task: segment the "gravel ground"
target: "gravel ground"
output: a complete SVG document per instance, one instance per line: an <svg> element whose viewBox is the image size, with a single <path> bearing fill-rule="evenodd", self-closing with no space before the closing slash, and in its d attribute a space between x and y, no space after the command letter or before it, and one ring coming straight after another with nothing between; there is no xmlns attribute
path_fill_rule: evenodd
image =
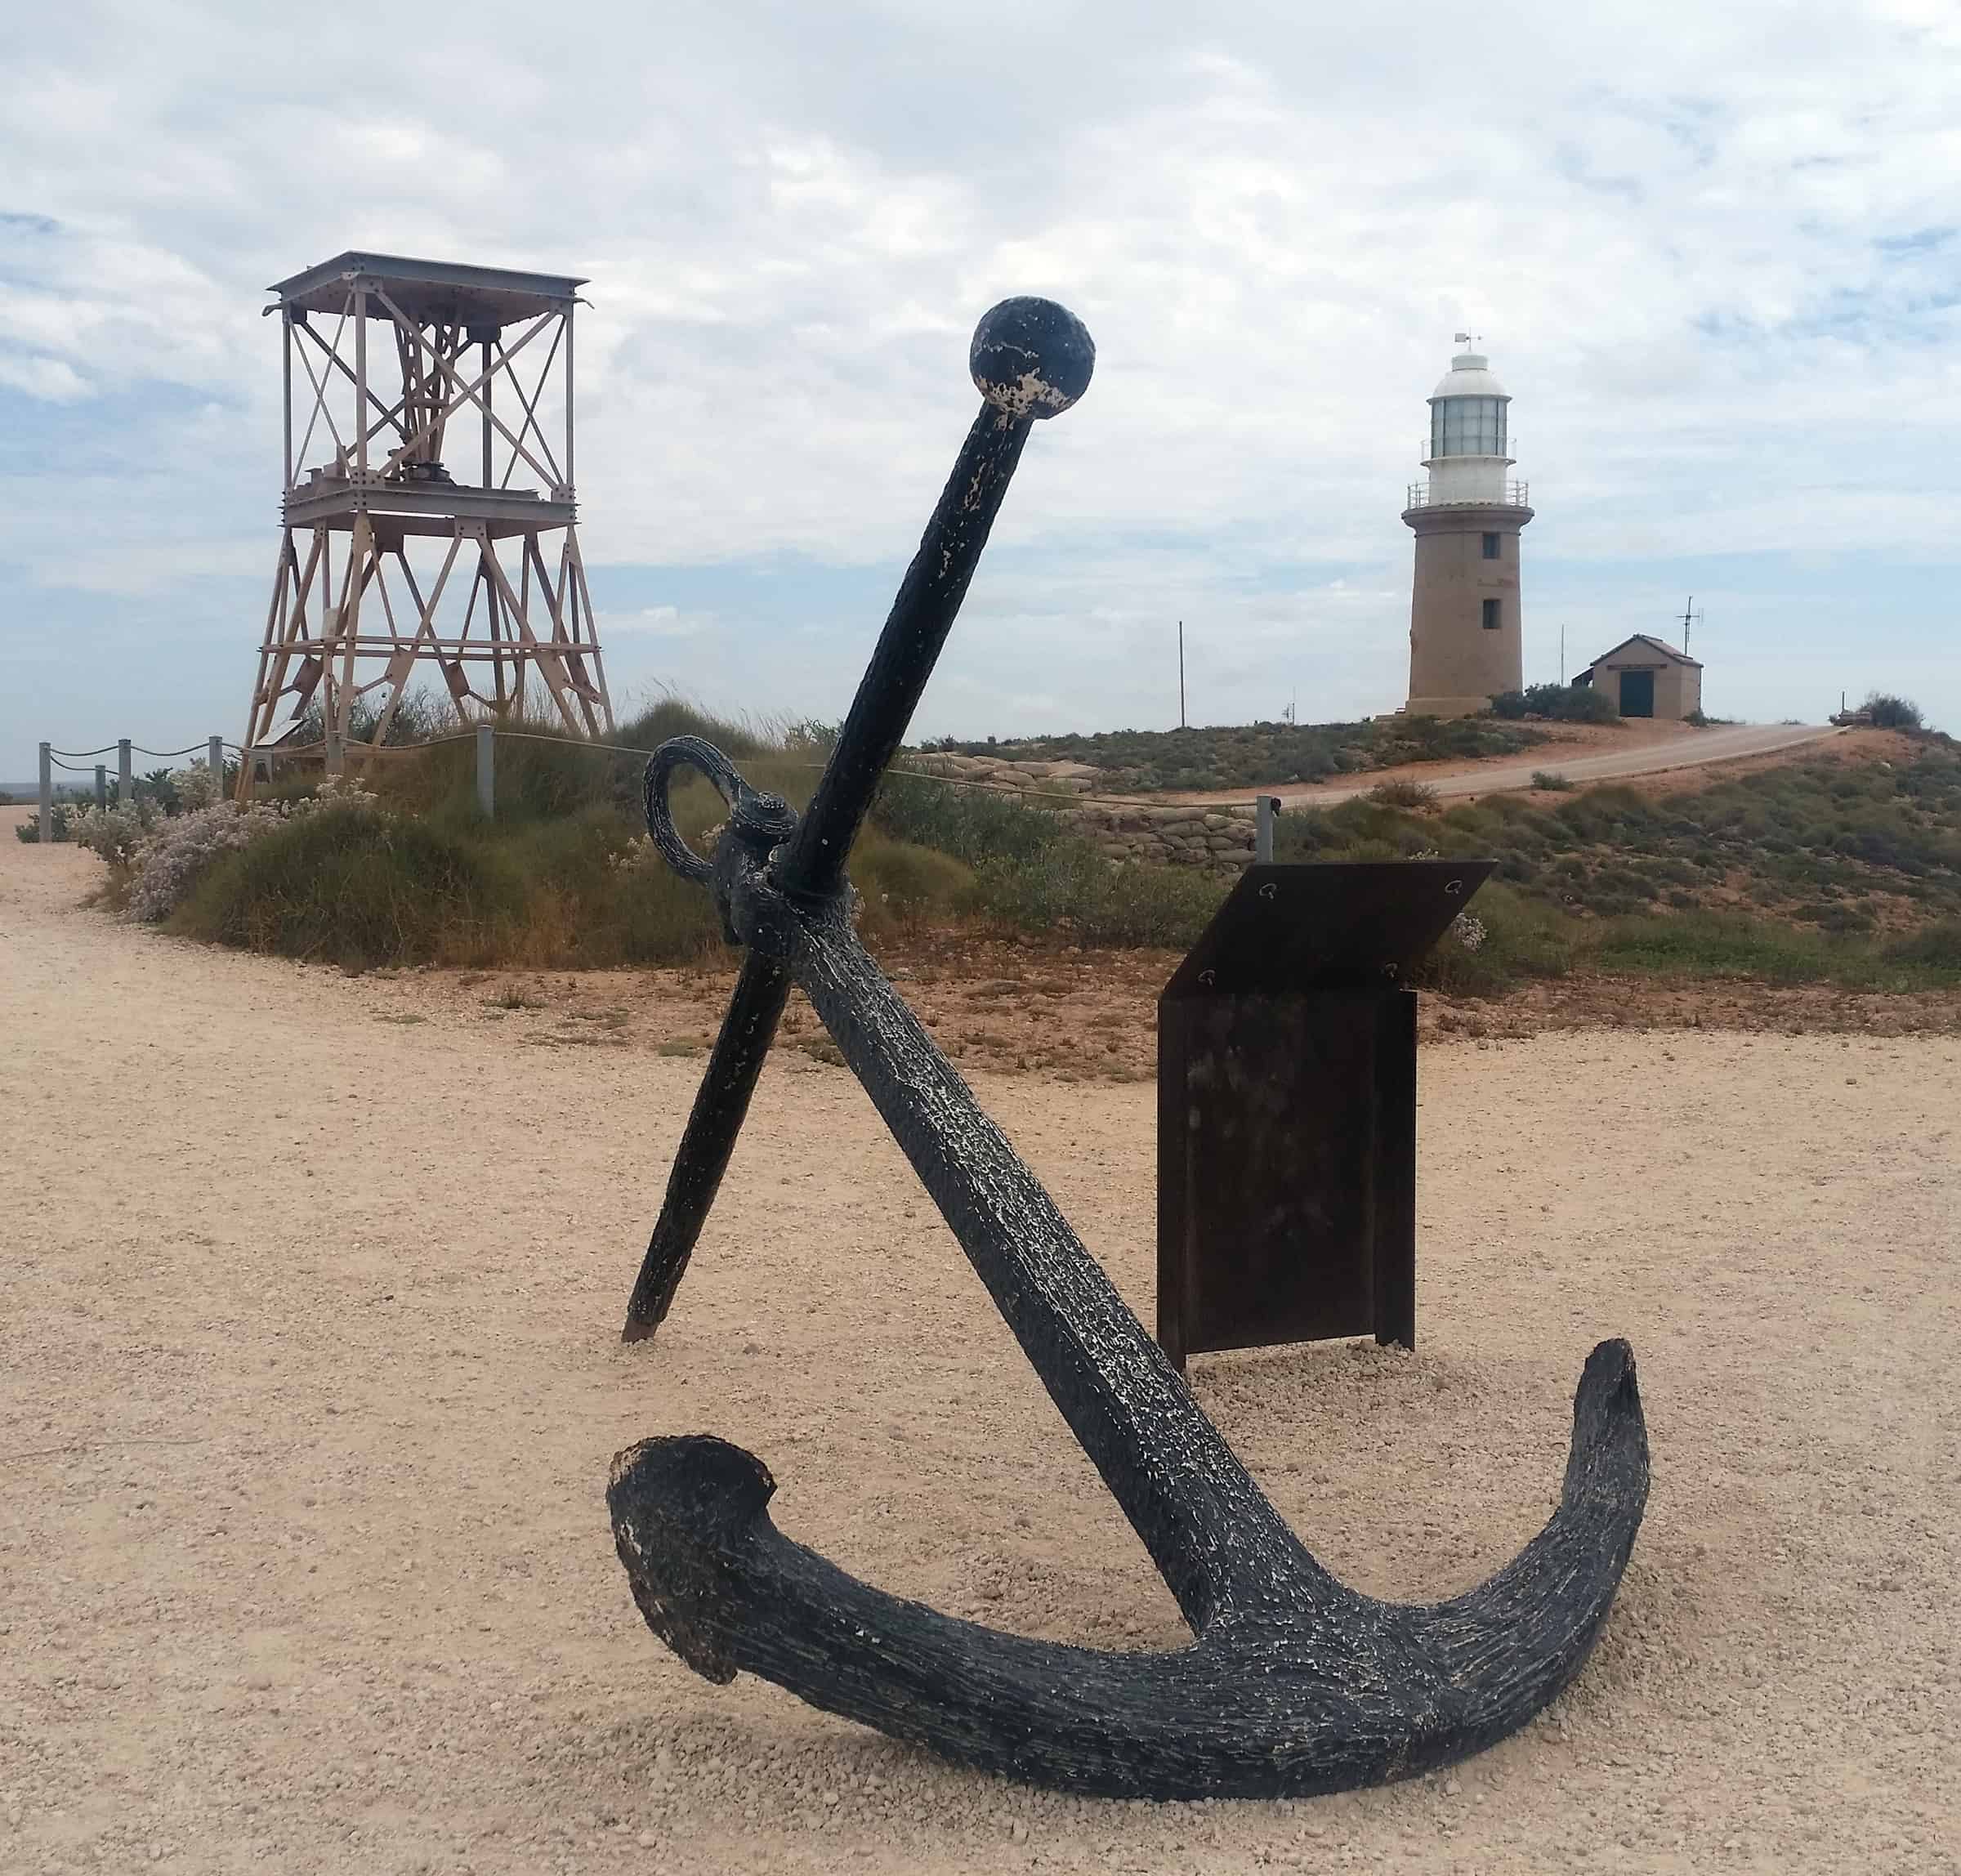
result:
<svg viewBox="0 0 1961 1876"><path fill-rule="evenodd" d="M1176 1611L850 1077L794 1050L771 1066L703 1251L662 1338L627 1350L614 1337L700 1061L610 1045L532 1047L522 1025L467 1019L448 994L199 949L75 909L92 860L0 845L4 1374L0 1375L0 1869L194 1871L1239 1870L1940 1872L1961 1870L1961 1637L1952 1609L1961 1491L1954 1244L1961 1192L1961 1043L1953 1038L1581 1032L1425 1050L1418 1354L1333 1345L1195 1362L1197 1391L1283 1510L1329 1565L1369 1592L1428 1597L1458 1590L1506 1560L1549 1513L1563 1460L1573 1381L1595 1339L1625 1333L1639 1351L1655 1461L1649 1516L1602 1646L1555 1715L1449 1776L1316 1802L1154 1806L1059 1799L958 1772L746 1678L725 1689L695 1679L641 1627L610 1548L602 1490L611 1453L654 1431L715 1430L757 1451L779 1476L778 1521L872 1582L1021 1632L1117 1648L1175 1642ZM1153 1127L1150 1088L985 1074L976 1084L1141 1313L1150 1305Z"/></svg>

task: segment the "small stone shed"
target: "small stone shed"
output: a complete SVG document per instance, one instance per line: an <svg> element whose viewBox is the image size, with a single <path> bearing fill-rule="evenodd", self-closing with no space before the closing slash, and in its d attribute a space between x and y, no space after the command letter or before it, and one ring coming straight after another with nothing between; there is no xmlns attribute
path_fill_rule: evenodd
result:
<svg viewBox="0 0 1961 1876"><path fill-rule="evenodd" d="M1662 641L1646 634L1636 634L1599 658L1574 680L1577 685L1589 685L1607 695L1622 717L1679 720L1700 711L1702 664Z"/></svg>

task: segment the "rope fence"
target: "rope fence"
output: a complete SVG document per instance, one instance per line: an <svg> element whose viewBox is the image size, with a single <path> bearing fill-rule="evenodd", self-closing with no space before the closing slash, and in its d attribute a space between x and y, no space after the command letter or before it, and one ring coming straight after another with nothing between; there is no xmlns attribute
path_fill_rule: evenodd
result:
<svg viewBox="0 0 1961 1876"><path fill-rule="evenodd" d="M476 785L479 809L488 819L495 811L495 743L499 739L545 744L570 749L648 761L651 753L641 748L481 726L452 734L395 746L342 742L342 756L359 752L360 758L404 757L458 742L474 742L476 747ZM202 753L212 770L221 775L226 753L246 758L241 746L217 735L181 749L158 752L126 739L92 751L65 751L41 743L39 841L53 839L53 770L86 775L91 770L76 765L92 757L116 753L118 765L118 801L133 799L132 756L138 754L162 761ZM1135 797L1022 788L981 779L939 775L922 769L904 768L891 771L922 782L996 794L1021 801L1088 806L1123 807L1152 805ZM1278 801L1260 795L1253 798L1256 860L1271 860ZM774 766L820 774L825 765L773 754L766 758ZM292 757L324 756L327 746L324 740L272 753ZM106 767L97 764L93 770L98 805L106 803Z"/></svg>
<svg viewBox="0 0 1961 1876"><path fill-rule="evenodd" d="M218 735L181 748L161 752L126 738L96 748L74 751L57 748L47 740L38 745L39 764L38 841L47 844L56 838L55 772L87 776L92 774L88 759L113 754L116 757L115 800L128 804L136 797L133 757L141 755L159 762L202 754L211 771L222 779L227 753L243 757L240 746ZM97 762L92 767L95 802L98 809L106 808L109 799L107 764Z"/></svg>

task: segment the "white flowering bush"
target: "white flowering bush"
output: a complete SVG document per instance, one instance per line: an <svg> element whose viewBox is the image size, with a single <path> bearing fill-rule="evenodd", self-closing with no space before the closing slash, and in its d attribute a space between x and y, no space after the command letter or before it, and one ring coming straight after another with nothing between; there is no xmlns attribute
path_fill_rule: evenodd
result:
<svg viewBox="0 0 1961 1876"><path fill-rule="evenodd" d="M152 922L162 921L187 898L206 872L224 855L243 847L284 824L285 818L276 804L256 804L241 808L229 802L220 802L164 821L133 856L127 907L131 917Z"/></svg>
<svg viewBox="0 0 1961 1876"><path fill-rule="evenodd" d="M69 838L77 845L92 851L112 868L131 865L136 851L163 817L154 802L140 799L100 807L87 803L69 811Z"/></svg>
<svg viewBox="0 0 1961 1876"><path fill-rule="evenodd" d="M338 783L328 777L315 797L276 803L255 803L241 806L214 797L204 806L156 822L125 861L132 875L127 906L131 917L150 922L162 922L184 903L210 868L226 855L248 846L293 820L303 819L331 806L380 815L379 797L355 781Z"/></svg>
<svg viewBox="0 0 1961 1876"><path fill-rule="evenodd" d="M1459 913L1454 918L1450 928L1450 933L1467 951L1475 952L1482 945L1488 936L1487 929L1481 921L1467 912Z"/></svg>
<svg viewBox="0 0 1961 1876"><path fill-rule="evenodd" d="M378 814L382 812L379 795L365 788L359 777L326 777L318 784L315 794L283 804L289 815L299 817L332 806L350 807Z"/></svg>
<svg viewBox="0 0 1961 1876"><path fill-rule="evenodd" d="M197 762L186 769L172 771L168 781L174 795L177 812L188 815L211 807L221 799L222 793L222 777L214 774L207 762Z"/></svg>
<svg viewBox="0 0 1961 1876"><path fill-rule="evenodd" d="M635 834L629 837L624 846L609 856L608 866L615 872L635 872L654 869L665 863L649 835Z"/></svg>

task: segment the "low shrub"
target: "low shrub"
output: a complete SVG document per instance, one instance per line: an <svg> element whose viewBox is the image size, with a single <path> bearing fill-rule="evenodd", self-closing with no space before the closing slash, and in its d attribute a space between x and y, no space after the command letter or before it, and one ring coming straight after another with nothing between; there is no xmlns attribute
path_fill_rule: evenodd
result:
<svg viewBox="0 0 1961 1876"><path fill-rule="evenodd" d="M1536 790L1549 793L1560 793L1570 791L1575 785L1567 776L1557 771L1534 770L1531 776L1531 785Z"/></svg>
<svg viewBox="0 0 1961 1876"><path fill-rule="evenodd" d="M912 842L892 839L873 828L862 834L852 853L849 874L862 900L861 923L867 932L938 918L951 918L972 903L977 883L973 869L949 854Z"/></svg>
<svg viewBox="0 0 1961 1876"><path fill-rule="evenodd" d="M358 968L400 963L474 962L498 954L496 929L513 921L521 907L521 892L509 875L479 852L421 820L337 802L286 824L212 868L171 921L173 928L194 936L305 959L323 959Z"/></svg>
<svg viewBox="0 0 1961 1876"><path fill-rule="evenodd" d="M1436 806L1441 799L1438 789L1432 785L1416 779L1398 779L1382 782L1368 790L1364 798L1376 804L1408 810L1419 810Z"/></svg>
<svg viewBox="0 0 1961 1876"><path fill-rule="evenodd" d="M127 906L131 917L156 922L168 918L189 897L208 870L223 858L277 831L285 824L285 816L275 806L257 803L243 810L221 802L163 821L132 855Z"/></svg>
<svg viewBox="0 0 1961 1876"><path fill-rule="evenodd" d="M1617 724L1623 720L1610 699L1591 686L1539 684L1495 695L1491 701L1491 713L1501 718L1515 721L1530 715L1559 721Z"/></svg>
<svg viewBox="0 0 1961 1876"><path fill-rule="evenodd" d="M1028 860L985 861L976 871L976 909L1012 927L1035 936L1059 936L1092 947L1185 949L1193 944L1225 896L1226 885L1199 869L1112 864L1087 842L1065 837Z"/></svg>
<svg viewBox="0 0 1961 1876"><path fill-rule="evenodd" d="M1811 982L1844 977L1849 958L1834 953L1833 942L1817 933L1738 914L1700 911L1660 916L1631 916L1614 921L1588 946L1592 961L1606 970L1698 978L1749 978L1776 983Z"/></svg>
<svg viewBox="0 0 1961 1876"><path fill-rule="evenodd" d="M1883 954L1891 963L1923 967L1936 972L1961 976L1961 918L1950 918L1936 922L1885 946Z"/></svg>
<svg viewBox="0 0 1961 1876"><path fill-rule="evenodd" d="M1874 691L1868 694L1862 708L1875 726L1914 730L1923 728L1923 713L1914 702L1896 695Z"/></svg>
<svg viewBox="0 0 1961 1876"><path fill-rule="evenodd" d="M50 843L66 842L71 839L71 817L73 811L68 804L56 802L51 806L50 819ZM39 843L41 838L40 813L38 808L15 824L16 839L24 843Z"/></svg>
<svg viewBox="0 0 1961 1876"><path fill-rule="evenodd" d="M1101 788L1122 791L1222 790L1395 766L1406 762L1517 753L1543 739L1542 734L1521 726L1499 725L1487 717L1446 718L1384 717L1363 722L1302 725L1283 721L1158 731L1134 730L974 742L944 739L931 746L935 750L1012 759L1066 760L1098 769Z"/></svg>
<svg viewBox="0 0 1961 1876"><path fill-rule="evenodd" d="M1065 829L1054 811L994 790L955 785L939 779L894 770L883 779L871 814L874 823L890 835L950 855L971 867L991 860L1022 861L1034 857L1065 837Z"/></svg>
<svg viewBox="0 0 1961 1876"><path fill-rule="evenodd" d="M72 810L69 818L69 839L93 852L113 869L128 868L136 852L166 817L154 802L139 797L128 803L113 803L101 809L87 804Z"/></svg>
<svg viewBox="0 0 1961 1876"><path fill-rule="evenodd" d="M1409 980L1414 986L1458 996L1497 996L1530 979L1563 977L1572 967L1574 953L1570 920L1493 880L1480 889L1469 908L1418 965ZM1466 927L1476 926L1476 943L1466 943Z"/></svg>

